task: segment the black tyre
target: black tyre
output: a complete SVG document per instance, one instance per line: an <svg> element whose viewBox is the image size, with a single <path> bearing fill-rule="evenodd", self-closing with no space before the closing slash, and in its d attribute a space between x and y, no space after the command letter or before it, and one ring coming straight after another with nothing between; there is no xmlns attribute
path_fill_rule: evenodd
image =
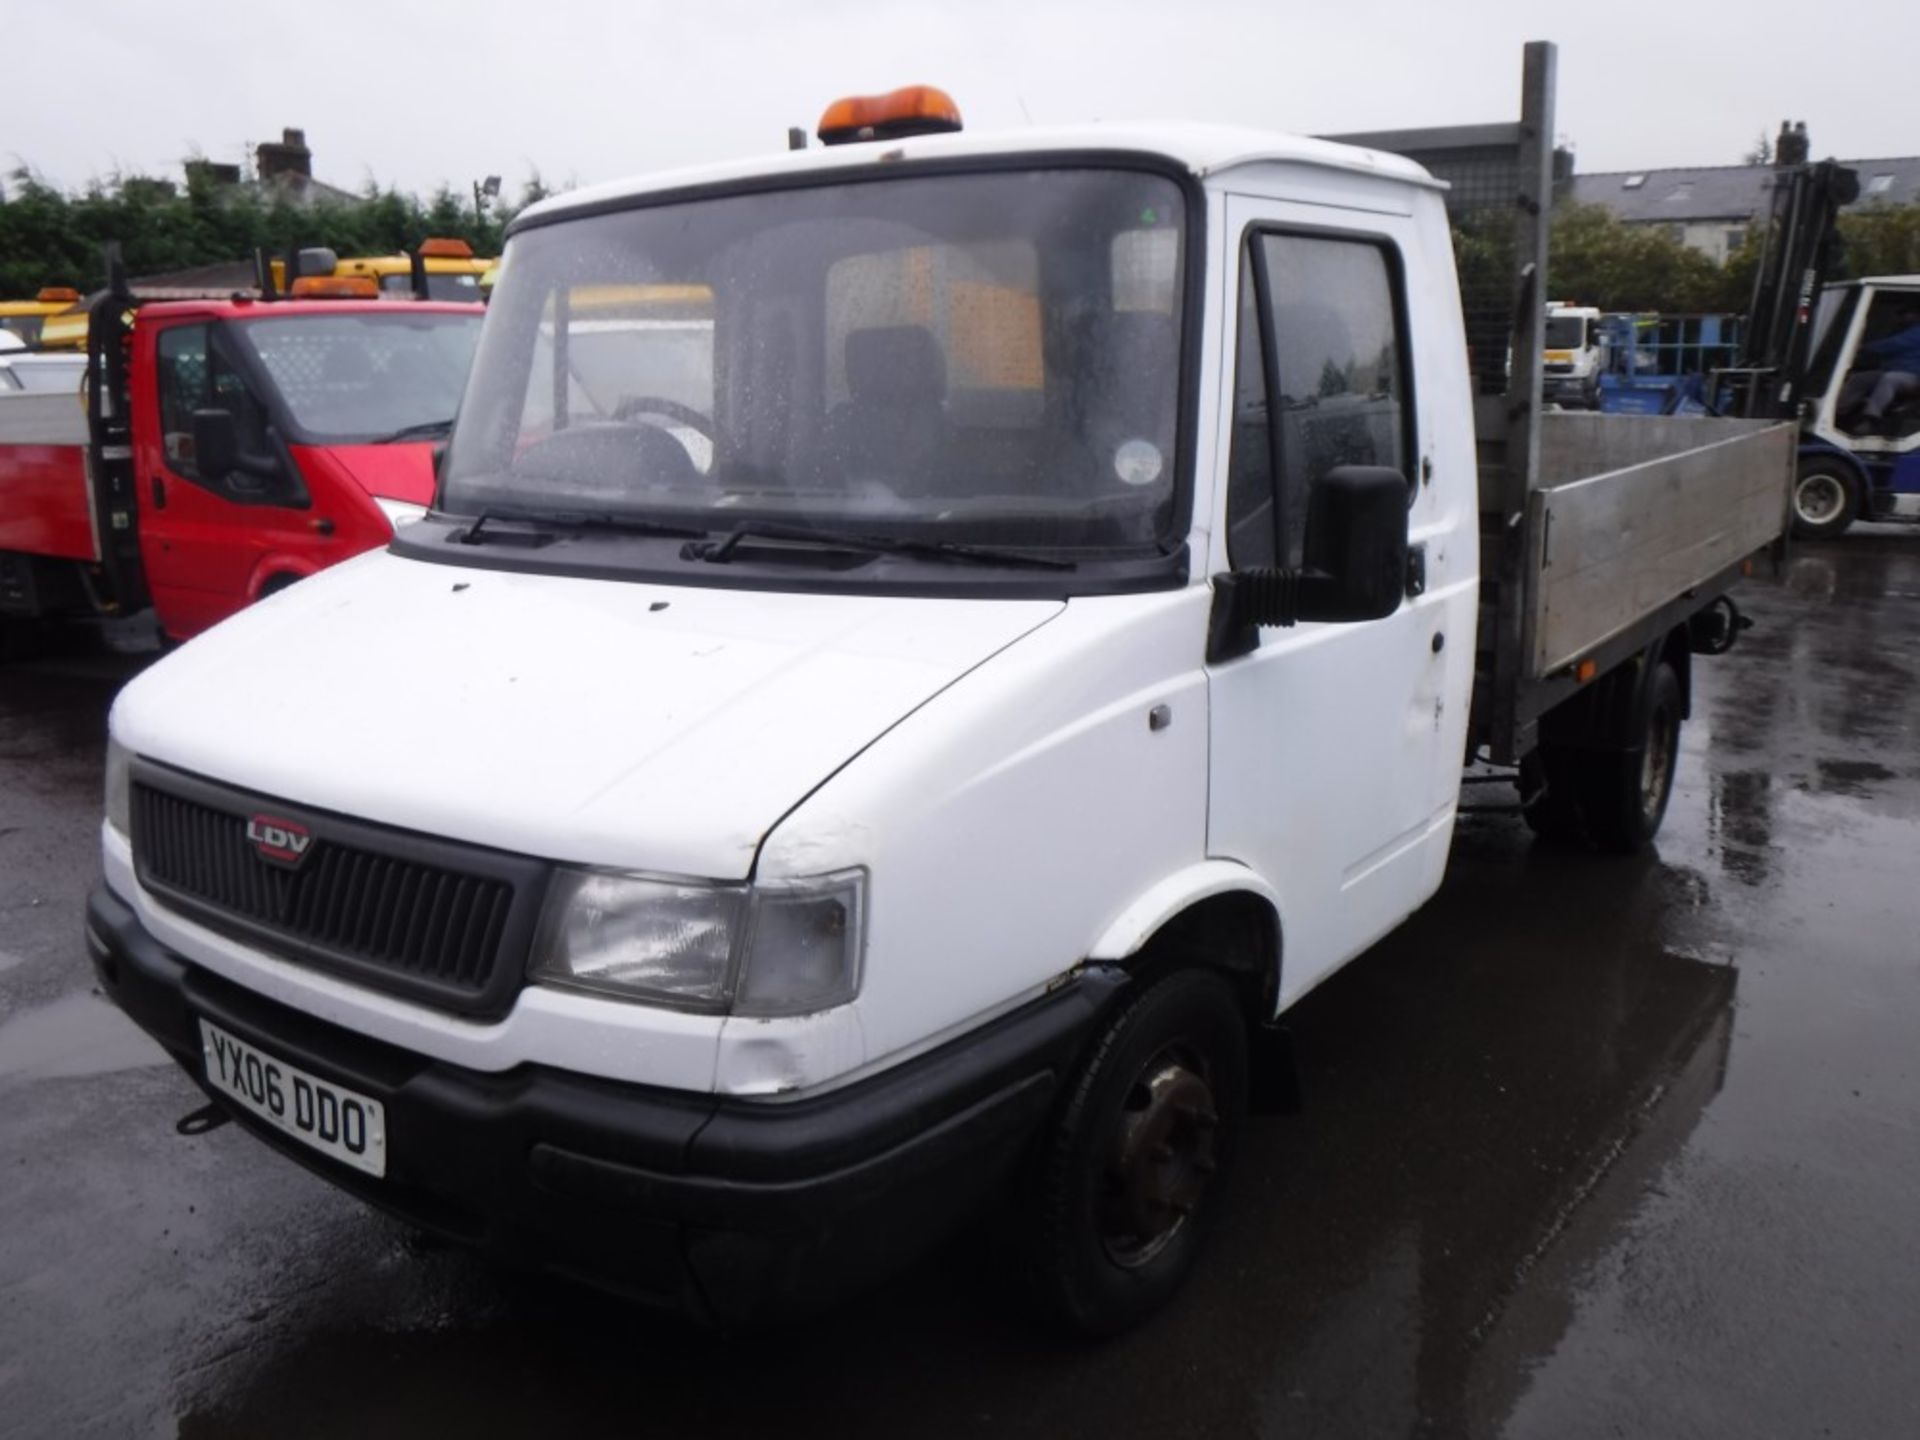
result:
<svg viewBox="0 0 1920 1440"><path fill-rule="evenodd" d="M1796 479L1792 503L1792 533L1797 538L1814 539L1835 537L1848 529L1859 513L1860 497L1857 478L1845 466L1834 460L1816 458L1803 463Z"/></svg>
<svg viewBox="0 0 1920 1440"><path fill-rule="evenodd" d="M56 652L60 636L56 623L33 617L0 617L0 663L9 663L43 658Z"/></svg>
<svg viewBox="0 0 1920 1440"><path fill-rule="evenodd" d="M1580 806L1589 838L1603 851L1621 855L1636 853L1656 836L1669 804L1678 757L1683 708L1681 684L1674 669L1663 660L1655 664L1642 693L1636 746L1628 750L1586 755L1581 777Z"/></svg>
<svg viewBox="0 0 1920 1440"><path fill-rule="evenodd" d="M1039 1154L1024 1226L1035 1296L1052 1318L1081 1335L1116 1335L1152 1315L1177 1292L1193 1268L1219 1206L1221 1186L1244 1120L1247 1100L1247 1021L1231 984L1217 972L1189 968L1155 982L1111 1019L1058 1107Z"/></svg>
<svg viewBox="0 0 1920 1440"><path fill-rule="evenodd" d="M1579 804L1578 756L1570 752L1543 745L1523 758L1520 767L1520 790L1525 806L1523 815L1530 829L1540 838L1553 844L1574 845L1584 842L1585 832Z"/></svg>

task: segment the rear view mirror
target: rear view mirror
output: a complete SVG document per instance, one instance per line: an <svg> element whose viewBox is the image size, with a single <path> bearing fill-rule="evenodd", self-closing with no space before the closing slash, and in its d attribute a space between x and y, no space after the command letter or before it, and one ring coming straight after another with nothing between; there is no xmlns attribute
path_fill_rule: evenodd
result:
<svg viewBox="0 0 1920 1440"><path fill-rule="evenodd" d="M1207 657L1215 663L1254 649L1257 627L1290 626L1300 621L1355 622L1386 618L1398 609L1408 584L1409 482L1400 472L1385 467L1341 466L1316 481L1310 490L1302 566L1298 571L1273 568L1239 570L1214 578L1215 594Z"/></svg>
<svg viewBox="0 0 1920 1440"><path fill-rule="evenodd" d="M241 450L236 417L230 410L214 407L192 412L193 459L199 476L205 481L223 485L238 498L268 499L281 489L284 475L281 461L272 454L260 454Z"/></svg>
<svg viewBox="0 0 1920 1440"><path fill-rule="evenodd" d="M211 480L223 479L235 470L238 464L238 435L233 414L225 409L209 408L193 411L191 423L195 468L202 477Z"/></svg>
<svg viewBox="0 0 1920 1440"><path fill-rule="evenodd" d="M1386 467L1341 466L1331 471L1311 488L1295 620L1362 621L1388 617L1398 609L1406 587L1410 490L1405 476Z"/></svg>

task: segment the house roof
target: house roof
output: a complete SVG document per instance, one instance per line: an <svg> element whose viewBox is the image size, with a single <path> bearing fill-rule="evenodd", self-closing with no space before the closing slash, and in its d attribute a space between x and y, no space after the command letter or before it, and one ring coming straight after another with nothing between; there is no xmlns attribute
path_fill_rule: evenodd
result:
<svg viewBox="0 0 1920 1440"><path fill-rule="evenodd" d="M1724 221L1743 224L1766 209L1774 180L1780 172L1768 165L1662 169L1575 174L1567 197L1577 203L1601 204L1627 223ZM1861 194L1849 212L1876 203L1899 205L1920 203L1920 156L1841 160L1860 174Z"/></svg>
<svg viewBox="0 0 1920 1440"><path fill-rule="evenodd" d="M292 174L281 174L245 183L268 201L281 195L304 209L317 204L358 204L364 197L306 175Z"/></svg>

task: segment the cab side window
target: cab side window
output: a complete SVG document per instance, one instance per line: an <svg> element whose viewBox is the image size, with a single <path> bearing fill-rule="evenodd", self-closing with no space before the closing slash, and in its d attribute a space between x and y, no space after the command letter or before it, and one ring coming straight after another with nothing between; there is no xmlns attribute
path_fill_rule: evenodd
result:
<svg viewBox="0 0 1920 1440"><path fill-rule="evenodd" d="M1230 563L1237 568L1301 565L1309 493L1314 482L1341 465L1385 466L1406 473L1413 448L1398 301L1400 277L1384 243L1258 231L1249 236L1242 266L1232 439L1229 456L1227 529Z"/></svg>
<svg viewBox="0 0 1920 1440"><path fill-rule="evenodd" d="M196 409L223 408L235 414L241 450L256 454L271 453L265 417L238 370L229 362L207 324L174 326L157 338L157 372L162 441L167 467L181 477L225 493L226 478L201 475L194 454L192 418Z"/></svg>

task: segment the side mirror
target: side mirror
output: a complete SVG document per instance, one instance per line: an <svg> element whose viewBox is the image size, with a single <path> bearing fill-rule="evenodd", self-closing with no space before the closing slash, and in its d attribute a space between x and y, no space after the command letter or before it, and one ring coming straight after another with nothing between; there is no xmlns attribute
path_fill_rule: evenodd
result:
<svg viewBox="0 0 1920 1440"><path fill-rule="evenodd" d="M220 480L233 472L239 465L238 433L233 412L218 408L194 410L191 421L195 468L206 480Z"/></svg>
<svg viewBox="0 0 1920 1440"><path fill-rule="evenodd" d="M1216 578L1207 659L1225 660L1254 649L1258 627L1291 626L1299 621L1352 622L1385 618L1398 610L1408 585L1409 480L1399 472L1387 467L1341 466L1324 475L1310 490L1302 568L1296 571L1270 568L1235 571Z"/></svg>
<svg viewBox="0 0 1920 1440"><path fill-rule="evenodd" d="M1343 466L1333 469L1310 489L1303 567L1294 619L1338 622L1380 619L1395 614L1404 596L1407 579L1410 487L1405 475L1386 467Z"/></svg>
<svg viewBox="0 0 1920 1440"><path fill-rule="evenodd" d="M203 480L226 485L234 492L250 498L271 496L280 486L285 475L280 461L274 455L245 452L240 449L236 419L232 412L218 407L193 411L191 423L196 467Z"/></svg>

